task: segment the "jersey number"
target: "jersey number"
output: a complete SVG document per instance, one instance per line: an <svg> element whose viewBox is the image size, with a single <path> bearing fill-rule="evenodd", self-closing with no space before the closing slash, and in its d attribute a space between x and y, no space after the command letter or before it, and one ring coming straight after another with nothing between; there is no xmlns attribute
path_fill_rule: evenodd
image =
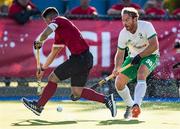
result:
<svg viewBox="0 0 180 129"><path fill-rule="evenodd" d="M146 62L149 66L152 66L153 64L153 62L149 59L147 59Z"/></svg>

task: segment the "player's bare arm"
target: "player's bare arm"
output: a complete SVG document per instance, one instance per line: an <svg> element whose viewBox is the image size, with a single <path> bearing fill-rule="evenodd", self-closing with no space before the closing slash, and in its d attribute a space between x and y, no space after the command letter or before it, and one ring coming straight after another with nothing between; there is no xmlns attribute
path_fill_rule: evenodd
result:
<svg viewBox="0 0 180 129"><path fill-rule="evenodd" d="M117 72L121 67L122 64L124 60L124 56L125 50L122 50L118 48L116 54L115 53L114 64L115 65L114 68L113 73L114 75L119 74Z"/></svg>
<svg viewBox="0 0 180 129"><path fill-rule="evenodd" d="M37 73L37 78L41 79L42 78L44 74L44 70L48 68L48 66L52 63L56 56L63 48L64 47L52 47L52 49L50 53L47 58L46 62L42 65L41 71Z"/></svg>
<svg viewBox="0 0 180 129"><path fill-rule="evenodd" d="M46 62L44 63L42 67L44 68L42 69L47 69L48 67L53 61L57 55L64 47L52 47L52 49L50 53L47 58Z"/></svg>
<svg viewBox="0 0 180 129"><path fill-rule="evenodd" d="M45 41L48 37L53 31L49 26L39 35L39 36L37 40L36 41L35 40L36 44L42 45L43 41Z"/></svg>
<svg viewBox="0 0 180 129"><path fill-rule="evenodd" d="M149 45L144 51L139 54L141 58L144 57L151 55L152 53L158 49L159 43L157 37L158 36L154 36L154 37L148 40L149 41Z"/></svg>
<svg viewBox="0 0 180 129"><path fill-rule="evenodd" d="M47 39L49 35L54 31L48 26L42 33L40 36L40 37L39 41L43 41Z"/></svg>
<svg viewBox="0 0 180 129"><path fill-rule="evenodd" d="M39 35L39 37L35 40L34 45L35 50L36 49L40 49L43 43L53 31L49 26Z"/></svg>

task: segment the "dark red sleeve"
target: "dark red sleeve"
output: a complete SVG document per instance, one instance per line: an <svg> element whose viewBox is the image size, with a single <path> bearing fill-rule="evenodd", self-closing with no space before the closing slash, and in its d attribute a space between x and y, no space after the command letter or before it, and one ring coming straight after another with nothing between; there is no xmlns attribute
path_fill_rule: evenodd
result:
<svg viewBox="0 0 180 129"><path fill-rule="evenodd" d="M166 13L164 9L161 9L157 12L159 12L159 15L165 15L165 13Z"/></svg>
<svg viewBox="0 0 180 129"><path fill-rule="evenodd" d="M145 10L145 13L148 15L154 12L152 8L149 8Z"/></svg>
<svg viewBox="0 0 180 129"><path fill-rule="evenodd" d="M20 13L23 9L20 7L15 3L14 3L10 6L9 11L9 16L11 16L17 13Z"/></svg>
<svg viewBox="0 0 180 129"><path fill-rule="evenodd" d="M91 6L90 5L91 13L92 14L95 12L97 12L96 8Z"/></svg>
<svg viewBox="0 0 180 129"><path fill-rule="evenodd" d="M78 9L79 11L79 7L75 7L77 8L74 8L70 11L72 15L73 14L78 14L79 13Z"/></svg>

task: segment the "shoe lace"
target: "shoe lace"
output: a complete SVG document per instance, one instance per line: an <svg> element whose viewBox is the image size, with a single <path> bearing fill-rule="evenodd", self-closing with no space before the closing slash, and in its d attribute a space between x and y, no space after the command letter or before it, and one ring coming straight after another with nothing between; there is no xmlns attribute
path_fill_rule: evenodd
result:
<svg viewBox="0 0 180 129"><path fill-rule="evenodd" d="M36 110L39 108L34 104L32 102L31 107Z"/></svg>

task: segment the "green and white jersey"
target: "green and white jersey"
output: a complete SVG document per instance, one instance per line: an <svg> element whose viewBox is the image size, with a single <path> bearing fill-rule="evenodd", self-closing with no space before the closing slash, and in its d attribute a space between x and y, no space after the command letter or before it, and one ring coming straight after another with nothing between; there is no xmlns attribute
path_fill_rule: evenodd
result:
<svg viewBox="0 0 180 129"><path fill-rule="evenodd" d="M157 35L157 34L153 26L150 22L139 20L138 20L137 24L137 29L135 33L133 34L126 30L126 28L124 27L119 34L118 43L118 48L121 49L125 49L127 46L129 49L130 57L133 57L145 50L145 48L147 48L149 44L148 40ZM155 54L159 55L159 49L154 52L151 54Z"/></svg>

